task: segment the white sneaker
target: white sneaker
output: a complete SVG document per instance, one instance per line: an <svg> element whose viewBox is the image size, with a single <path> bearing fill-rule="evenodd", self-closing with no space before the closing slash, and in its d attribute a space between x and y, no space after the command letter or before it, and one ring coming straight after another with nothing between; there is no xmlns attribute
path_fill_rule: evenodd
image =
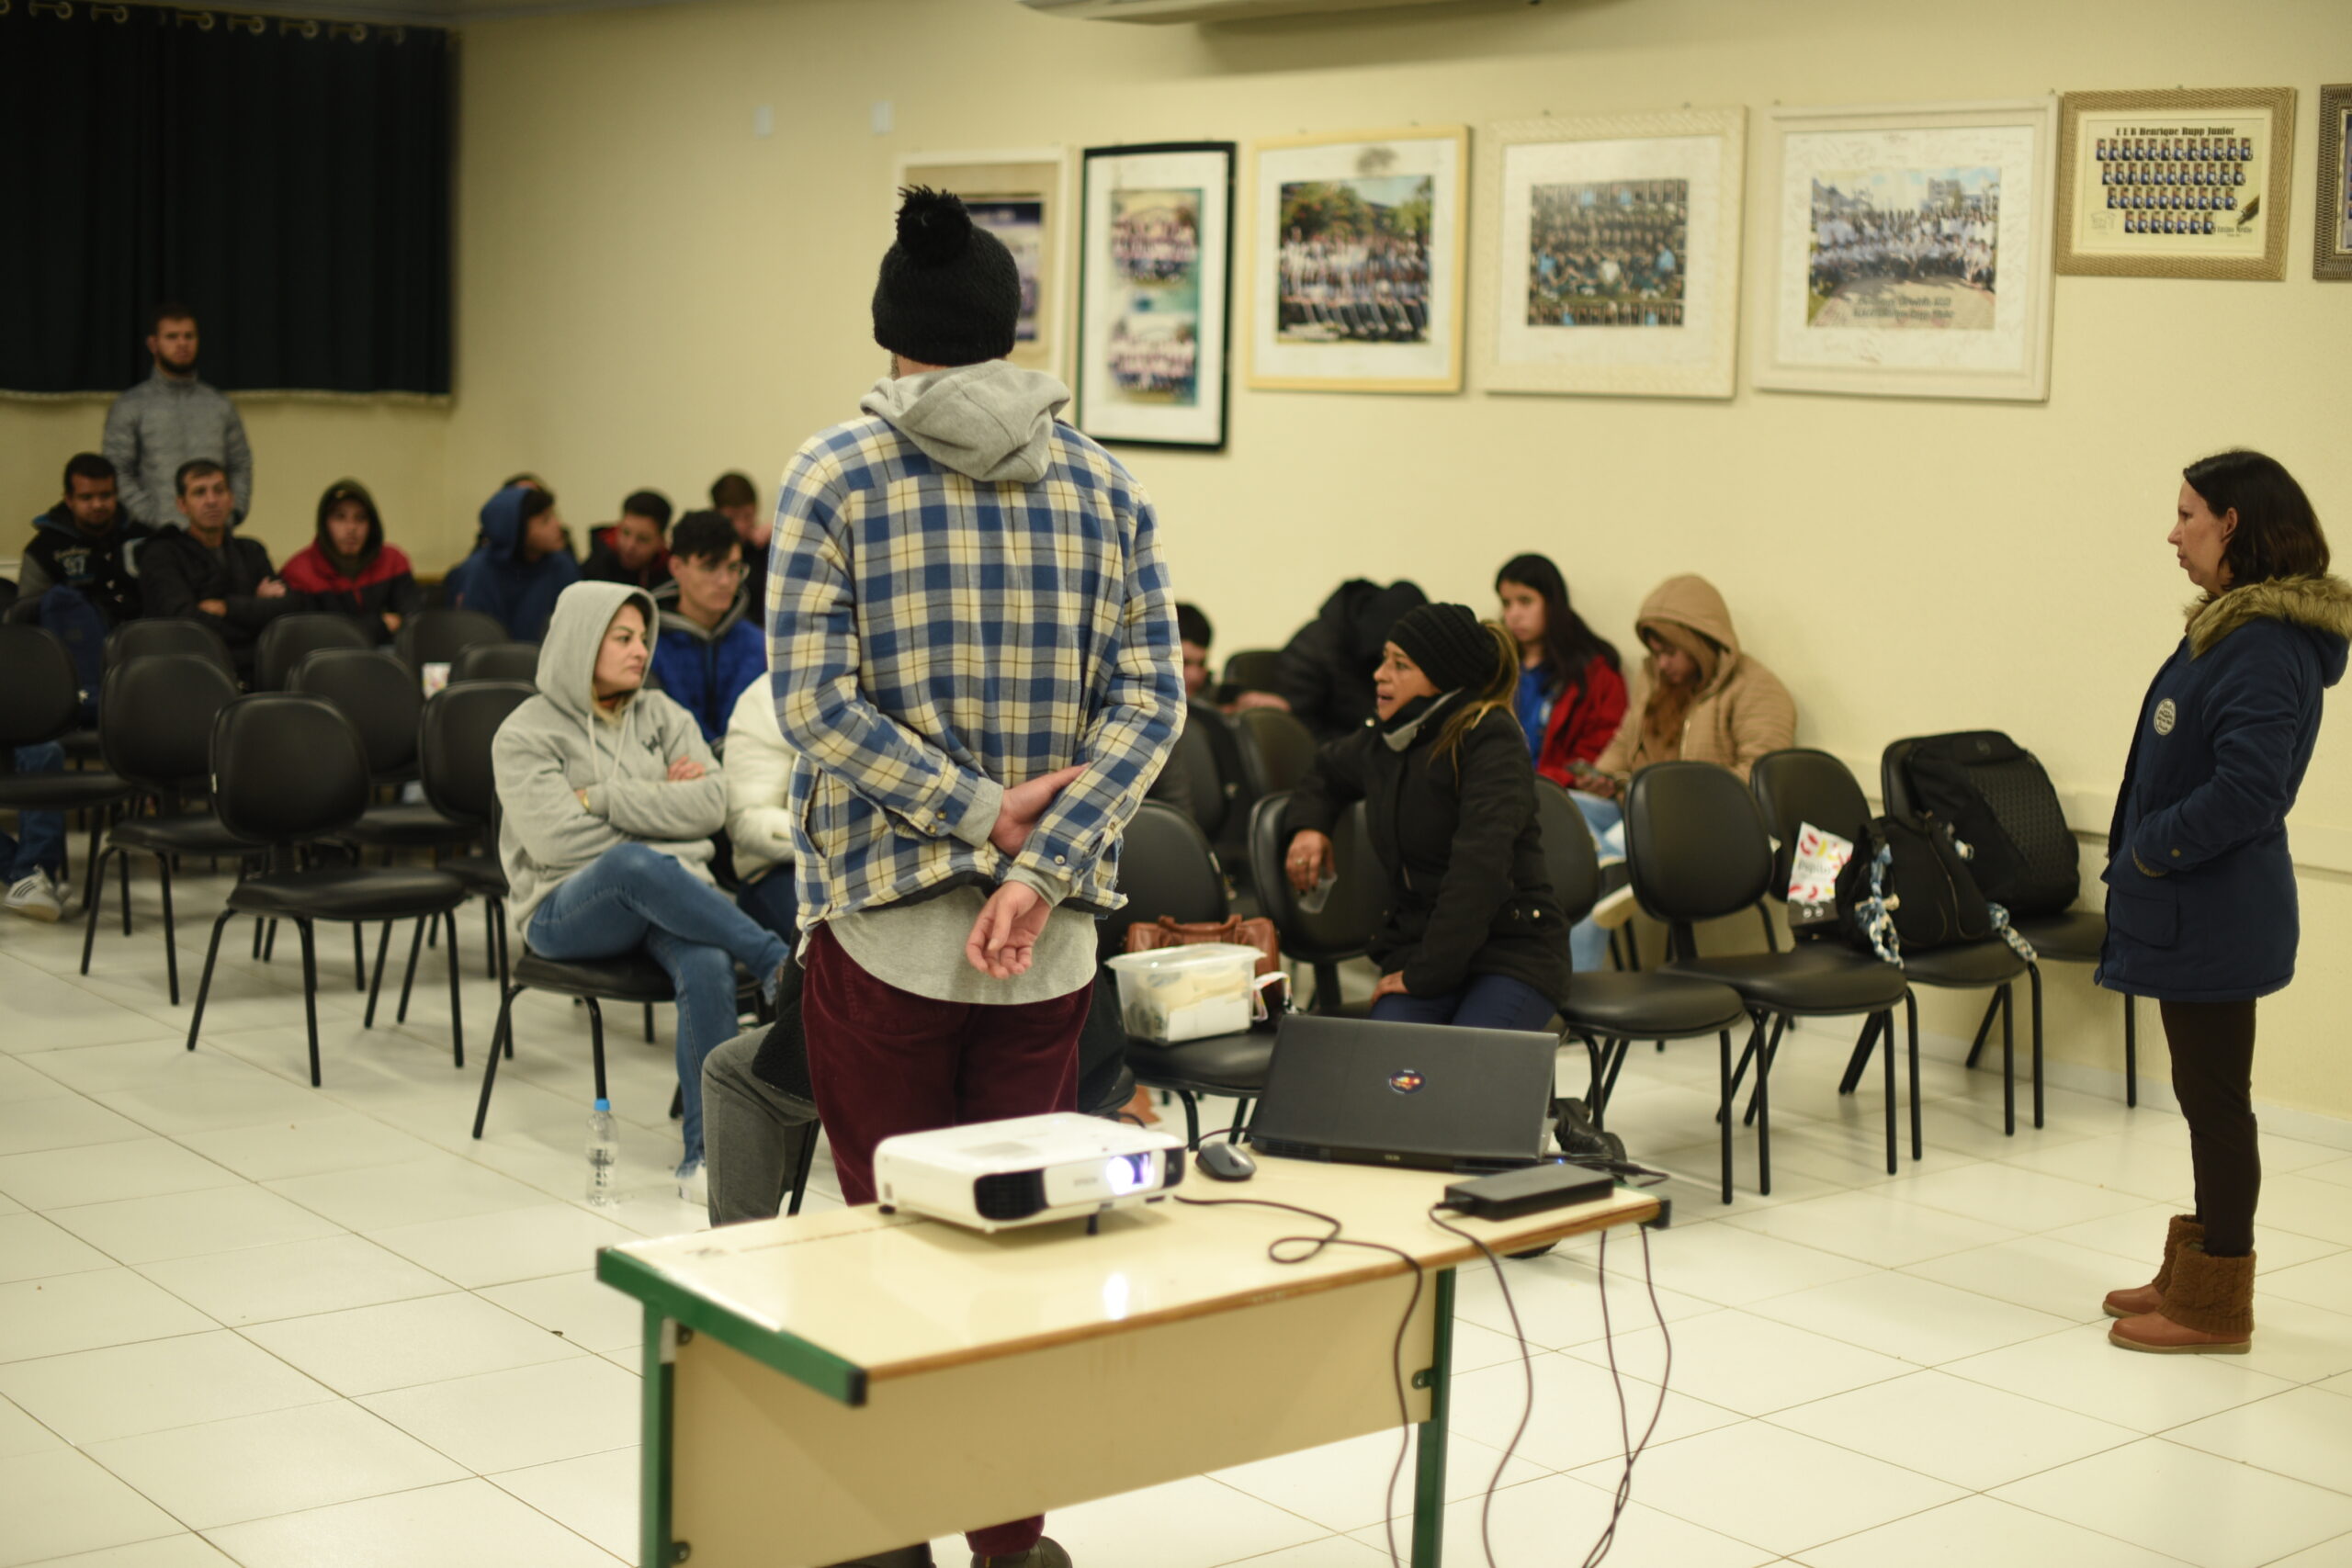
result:
<svg viewBox="0 0 2352 1568"><path fill-rule="evenodd" d="M697 1159L682 1164L677 1169L678 1195L681 1201L707 1209L708 1204L708 1190L707 1168L704 1161Z"/></svg>
<svg viewBox="0 0 2352 1568"><path fill-rule="evenodd" d="M57 886L49 873L36 870L9 887L5 902L6 908L15 913L43 922L56 922L62 916L63 906Z"/></svg>

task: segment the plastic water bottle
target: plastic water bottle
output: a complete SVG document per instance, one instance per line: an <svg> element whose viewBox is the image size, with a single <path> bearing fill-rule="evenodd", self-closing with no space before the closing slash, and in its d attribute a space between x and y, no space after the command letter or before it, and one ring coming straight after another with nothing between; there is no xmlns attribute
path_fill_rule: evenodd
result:
<svg viewBox="0 0 2352 1568"><path fill-rule="evenodd" d="M608 1099L595 1099L588 1122L587 1153L588 1168L587 1198L591 1203L605 1207L614 1206L617 1200L615 1185L618 1151L616 1127Z"/></svg>

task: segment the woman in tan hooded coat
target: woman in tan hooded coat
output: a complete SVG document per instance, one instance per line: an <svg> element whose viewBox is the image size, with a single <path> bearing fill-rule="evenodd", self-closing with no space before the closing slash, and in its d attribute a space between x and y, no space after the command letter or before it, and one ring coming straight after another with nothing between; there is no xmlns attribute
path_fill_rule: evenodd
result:
<svg viewBox="0 0 2352 1568"><path fill-rule="evenodd" d="M1745 781L1757 759L1793 744L1797 709L1786 687L1760 661L1743 652L1724 598L1707 580L1694 574L1671 577L1652 592L1640 609L1635 630L1649 654L1633 678L1625 720L1594 768L1600 777L1579 780L1579 789L1614 797L1633 773L1656 762L1677 760L1709 762L1728 768Z"/></svg>

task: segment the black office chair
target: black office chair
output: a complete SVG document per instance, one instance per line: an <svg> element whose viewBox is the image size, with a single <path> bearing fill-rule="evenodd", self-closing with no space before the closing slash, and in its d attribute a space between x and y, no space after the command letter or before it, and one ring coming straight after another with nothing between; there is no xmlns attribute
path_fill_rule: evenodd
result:
<svg viewBox="0 0 2352 1568"><path fill-rule="evenodd" d="M239 695L230 676L209 659L185 655L139 656L114 664L104 680L99 733L107 767L157 802L179 796L208 772L212 728L219 712ZM104 862L120 856L124 867L123 931L131 933L127 863L133 851L153 855L159 874L168 988L173 1006L179 1000L172 879L174 859L181 856L248 861L261 846L232 830L209 811L127 817L112 825L99 855L87 907L81 973L88 975L104 893Z"/></svg>
<svg viewBox="0 0 2352 1568"><path fill-rule="evenodd" d="M413 671L421 671L427 663L453 664L463 650L473 646L509 642L510 636L503 623L483 613L460 609L436 608L421 611L404 620L394 637L395 655Z"/></svg>
<svg viewBox="0 0 2352 1568"><path fill-rule="evenodd" d="M471 1136L481 1138L501 1055L512 1054L513 1002L525 990L542 990L584 1001L590 1020L595 1099L608 1099L601 1003L607 1001L649 1007L674 1000L674 991L667 972L643 949L613 958L572 961L552 960L533 953L526 942L503 989L499 1019L487 1061Z"/></svg>
<svg viewBox="0 0 2352 1568"><path fill-rule="evenodd" d="M1590 1077L1586 1107L1595 1128L1604 1126L1608 1106L1634 1041L1690 1039L1713 1034L1718 1039L1722 1098L1719 1109L1723 1201L1732 1199L1732 1032L1748 1021L1739 993L1722 984L1679 975L1612 970L1572 973L1566 1004L1559 1013L1566 1032L1585 1045ZM1566 790L1547 779L1537 778L1537 806L1547 874L1568 924L1583 919L1602 895L1604 880L1588 824Z"/></svg>
<svg viewBox="0 0 2352 1568"><path fill-rule="evenodd" d="M55 742L75 730L83 697L72 657L56 635L35 624L14 622L0 624L0 749ZM137 793L134 785L116 773L102 770L71 770L39 773L0 773L0 809L87 813L90 840L84 873L85 903L92 897L103 829L112 810Z"/></svg>
<svg viewBox="0 0 2352 1568"><path fill-rule="evenodd" d="M1802 951L1704 955L1696 951L1696 923L1758 908L1770 887L1775 861L1771 842L1757 802L1733 772L1713 764L1679 761L1651 765L1634 775L1626 805L1628 856L1636 901L1668 928L1670 958L1658 971L1717 982L1738 992L1753 1021L1747 1047L1724 1083L1724 1116L1750 1063L1758 1071L1749 1113L1757 1128L1759 1192L1770 1193L1769 1077L1787 1024L1800 1018L1881 1014L1880 1026L1892 1038L1892 1013L1907 994L1902 970L1853 951L1814 942ZM1897 1096L1894 1051L1884 1056L1885 1143L1887 1173L1898 1170ZM1917 1062L1914 1049L1911 1079L1916 1118Z"/></svg>
<svg viewBox="0 0 2352 1568"><path fill-rule="evenodd" d="M263 691L289 690L296 667L309 655L322 649L373 649L373 640L358 622L345 615L318 613L283 615L265 626L256 646L254 688Z"/></svg>
<svg viewBox="0 0 2352 1568"><path fill-rule="evenodd" d="M107 671L129 660L144 657L193 657L213 663L234 685L237 672L232 654L218 634L200 621L182 619L135 619L118 626L107 637L103 658Z"/></svg>
<svg viewBox="0 0 2352 1568"><path fill-rule="evenodd" d="M1797 838L1804 823L1852 839L1871 816L1860 785L1842 761L1827 753L1809 749L1789 749L1761 758L1751 772L1751 788L1778 843L1771 887L1774 897L1784 901ZM1977 1038L1980 1045L1997 1016L2003 1032L2005 1111L2010 1133L2014 1133L2014 983L2027 975L2027 963L2003 941L1992 939L1933 949L1905 948L1901 954L1907 985L1964 990L1989 989L1992 993ZM1874 1018L1858 1041L1840 1083L1840 1093L1853 1092L1880 1038ZM1917 1055L1917 1012L1916 995L1905 991L1907 1035ZM1891 797L1886 801L1889 816L1910 817L1909 802ZM1913 1157L1922 1156L1916 1098L1913 1109ZM2033 1050L2039 1077L2040 1040Z"/></svg>
<svg viewBox="0 0 2352 1568"><path fill-rule="evenodd" d="M1159 803L1147 802L1127 828L1120 855L1119 887L1129 902L1103 922L1106 950L1120 951L1127 926L1168 917L1184 922L1221 920L1229 913L1223 878L1206 836L1189 817ZM1238 1136L1252 1102L1262 1094L1272 1049L1272 1033L1246 1031L1168 1045L1130 1039L1125 1061L1138 1084L1176 1094L1185 1109L1188 1148L1201 1142L1197 1099L1204 1095L1227 1095L1238 1100L1232 1130Z"/></svg>
<svg viewBox="0 0 2352 1568"><path fill-rule="evenodd" d="M1333 865L1337 878L1319 911L1306 911L1289 882L1285 862L1292 832L1286 820L1292 794L1285 791L1261 797L1253 809L1250 833L1253 877L1261 908L1276 926L1285 960L1308 964L1316 979L1311 1010L1330 1014L1342 1010L1339 964L1366 955L1386 911L1387 881L1371 847L1361 801L1343 813L1331 834Z"/></svg>
<svg viewBox="0 0 2352 1568"><path fill-rule="evenodd" d="M1222 830L1229 811L1229 795L1208 730L1196 712L1190 716L1166 767L1183 772L1191 814L1213 844Z"/></svg>
<svg viewBox="0 0 2352 1568"><path fill-rule="evenodd" d="M2043 1125L2041 1056L2042 990L2039 960L2097 964L2101 958L2108 929L2103 910L2067 909L2033 915L2012 914L2012 925L2037 953L2037 962L2029 967L2033 1057L2034 1125ZM2079 849L2063 817L2052 822L2044 814L2020 812L1999 787L1985 792L1998 823L2030 861L2041 865L2054 862L2071 870L2079 863ZM1926 737L1896 740L1882 753L1882 785L1892 812L1899 800L1906 810L1915 809L1907 766L1908 755ZM2126 1107L2137 1107L2136 997L2123 994ZM1981 1026L1966 1061L1973 1068L1986 1040Z"/></svg>
<svg viewBox="0 0 2352 1568"><path fill-rule="evenodd" d="M247 695L220 708L209 740L215 808L229 831L268 848L271 868L236 883L214 923L186 1047L195 1050L223 928L237 914L292 920L300 931L311 1084L321 1083L315 998L316 968L313 924L317 921L364 923L436 916L448 920L453 1058L462 1067L462 1032L454 911L467 895L462 883L438 872L415 868L297 867L296 846L334 835L359 817L366 807L369 780L360 738L334 705L311 694L273 693Z"/></svg>
<svg viewBox="0 0 2352 1568"><path fill-rule="evenodd" d="M1235 716L1235 733L1245 778L1251 793L1260 799L1297 787L1313 769L1318 744L1306 725L1286 712L1269 708L1245 709Z"/></svg>
<svg viewBox="0 0 2352 1568"><path fill-rule="evenodd" d="M449 682L513 681L535 682L540 649L538 644L525 642L476 643L462 649L452 662Z"/></svg>
<svg viewBox="0 0 2352 1568"><path fill-rule="evenodd" d="M1277 649L1240 649L1228 656L1223 671L1222 683L1238 692L1273 692L1277 691L1281 654Z"/></svg>
<svg viewBox="0 0 2352 1568"><path fill-rule="evenodd" d="M496 732L510 714L537 693L534 685L520 682L483 681L447 687L426 701L419 728L418 749L422 784L429 803L450 820L471 826L481 839L479 848L437 861L435 869L454 876L484 900L486 960L489 976L506 987L511 967L504 901L510 891L496 844L496 801L492 750ZM396 1019L403 1022L425 925L417 921Z"/></svg>

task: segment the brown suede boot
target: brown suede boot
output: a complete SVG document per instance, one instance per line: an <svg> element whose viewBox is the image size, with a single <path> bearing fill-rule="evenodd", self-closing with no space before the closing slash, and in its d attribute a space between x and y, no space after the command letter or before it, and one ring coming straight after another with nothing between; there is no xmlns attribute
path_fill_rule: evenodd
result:
<svg viewBox="0 0 2352 1568"><path fill-rule="evenodd" d="M2190 1242L2180 1247L2161 1311L2120 1320L2110 1326L2109 1342L2124 1348L2154 1353L2246 1353L2250 1348L2255 1255L2213 1258L2204 1252L2201 1244Z"/></svg>
<svg viewBox="0 0 2352 1568"><path fill-rule="evenodd" d="M2203 1227L2193 1216L2175 1215L2168 1223L2163 1259L2155 1280L2149 1285L2109 1292L2104 1300L2104 1310L2110 1318L2125 1318L2157 1312L2162 1308L2164 1292L2173 1274L2176 1257L2184 1242L2193 1241L2202 1245Z"/></svg>

